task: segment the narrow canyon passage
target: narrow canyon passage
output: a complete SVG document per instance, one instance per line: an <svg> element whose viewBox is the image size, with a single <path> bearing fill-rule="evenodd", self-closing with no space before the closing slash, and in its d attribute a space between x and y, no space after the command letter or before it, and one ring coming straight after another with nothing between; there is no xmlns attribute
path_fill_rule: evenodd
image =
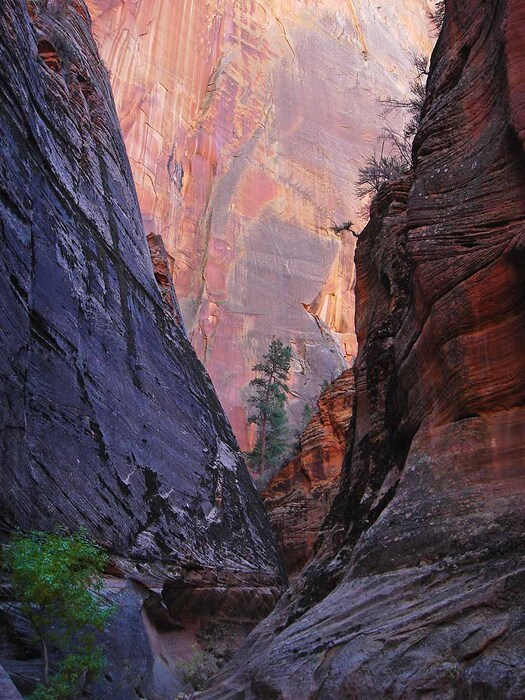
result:
<svg viewBox="0 0 525 700"><path fill-rule="evenodd" d="M259 361L273 334L294 348L289 413L293 428L300 429L304 405L314 406L324 385L334 380L355 359L354 300L354 235L340 226L352 221L358 231L367 220L354 189L360 165L374 148L385 123L385 98L406 101L415 72L414 55L429 56L434 39L428 17L432 4L424 0L402 0L394 5L334 0L272 0L261 4L245 0L118 2L114 0L89 0L93 31L109 73L146 231L163 237L189 337L211 377L242 450L253 448L254 432L248 428L246 398L253 365ZM397 128L404 115L392 112L386 120Z"/></svg>
<svg viewBox="0 0 525 700"><path fill-rule="evenodd" d="M370 0L132 0L4 0L0 5L0 437L0 699L225 700L521 700L525 695L524 567L525 363L524 225L525 217L525 0L402 0L386 5ZM269 463L278 438L289 448ZM76 608L88 600L91 618Z"/></svg>

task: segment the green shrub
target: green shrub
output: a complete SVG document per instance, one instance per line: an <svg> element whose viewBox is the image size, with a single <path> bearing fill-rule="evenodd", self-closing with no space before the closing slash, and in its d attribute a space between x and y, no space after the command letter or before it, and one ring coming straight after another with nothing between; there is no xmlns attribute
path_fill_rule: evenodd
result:
<svg viewBox="0 0 525 700"><path fill-rule="evenodd" d="M108 557L99 546L90 540L85 530L72 534L56 531L48 532L14 533L5 554L5 564L10 576L15 595L36 634L42 648L42 682L31 696L31 700L69 700L77 696L89 681L96 677L103 669L105 661L102 650L96 639L96 634L104 628L112 609L101 601L100 593L103 582L102 576ZM58 665L54 674L50 677L49 648L51 644L65 655Z"/></svg>

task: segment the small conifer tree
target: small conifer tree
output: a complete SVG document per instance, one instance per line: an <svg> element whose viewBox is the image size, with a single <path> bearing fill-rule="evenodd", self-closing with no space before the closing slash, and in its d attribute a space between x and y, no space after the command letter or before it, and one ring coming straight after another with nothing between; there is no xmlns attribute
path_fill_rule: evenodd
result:
<svg viewBox="0 0 525 700"><path fill-rule="evenodd" d="M248 400L256 412L247 419L258 426L258 433L256 445L251 457L261 473L265 465L275 466L286 448L287 422L287 417L285 409L289 388L286 382L290 370L291 360L291 347L283 345L281 340L273 338L269 346L268 352L263 357L263 362L256 364L253 368L260 376L251 380L250 385L254 390L253 394Z"/></svg>

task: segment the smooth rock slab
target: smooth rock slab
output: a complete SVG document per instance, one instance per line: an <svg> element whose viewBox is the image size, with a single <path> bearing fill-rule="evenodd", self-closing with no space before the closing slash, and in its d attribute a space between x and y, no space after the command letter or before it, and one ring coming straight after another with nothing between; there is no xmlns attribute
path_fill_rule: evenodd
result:
<svg viewBox="0 0 525 700"><path fill-rule="evenodd" d="M2 244L1 312L2 384L0 461L2 516L9 524L42 529L58 524L77 528L84 525L119 557L170 564L177 579L187 563L261 574L273 581L280 566L264 510L248 476L234 438L209 379L180 326L164 306L154 273L105 69L98 58L83 3L31 3L32 19L18 3L9 1L0 14L1 128L0 213ZM49 63L49 45L54 46L61 61Z"/></svg>
<svg viewBox="0 0 525 700"><path fill-rule="evenodd" d="M22 700L22 695L18 691L12 682L10 678L3 668L0 665L0 697L4 700Z"/></svg>

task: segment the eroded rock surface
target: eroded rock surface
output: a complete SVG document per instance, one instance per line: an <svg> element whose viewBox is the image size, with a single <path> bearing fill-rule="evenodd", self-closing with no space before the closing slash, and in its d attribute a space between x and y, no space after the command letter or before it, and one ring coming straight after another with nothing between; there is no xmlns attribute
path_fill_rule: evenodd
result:
<svg viewBox="0 0 525 700"><path fill-rule="evenodd" d="M354 369L348 369L323 391L318 402L318 412L312 417L301 436L297 455L277 473L262 493L263 498L284 564L289 576L297 573L306 564L337 491L353 412L354 394Z"/></svg>
<svg viewBox="0 0 525 700"><path fill-rule="evenodd" d="M444 699L521 698L525 696L524 498L525 432L525 298L524 293L525 153L525 93L522 79L525 8L524 0L447 0L447 19L433 59L424 116L416 141L415 174L384 190L373 207L371 221L360 237L357 253L357 318L358 344L355 431L344 466L342 484L319 544L319 553L267 620L260 626L236 664L223 674L205 698L338 699L427 698Z"/></svg>
<svg viewBox="0 0 525 700"><path fill-rule="evenodd" d="M4 669L0 665L0 696L4 700L22 700L22 695L18 691L12 682L9 676Z"/></svg>
<svg viewBox="0 0 525 700"><path fill-rule="evenodd" d="M264 508L250 480L229 425L207 375L157 286L109 83L91 35L89 17L84 2L4 0L0 13L0 222L2 272L0 278L0 510L4 526L47 529L59 524L76 529L83 526L112 552L113 573L130 577L158 592L171 585L190 597L194 590L212 615L235 607L242 620L263 616L271 609L282 581L281 568Z"/></svg>
<svg viewBox="0 0 525 700"><path fill-rule="evenodd" d="M184 324L174 286L172 273L173 269L174 261L168 254L165 248L161 235L149 234L147 238L148 245L153 267L155 279L160 290L165 307L169 314L172 315L177 324L184 329Z"/></svg>
<svg viewBox="0 0 525 700"><path fill-rule="evenodd" d="M246 389L253 376L251 367L259 362L274 334L293 346L294 356L290 409L293 426L300 426L304 402L315 403L325 380L332 381L347 367L346 358L355 356L353 255L356 240L344 224L360 221L361 204L353 194L358 170L384 125L382 98L405 98L414 72L413 53L429 53L431 45L428 16L432 3L425 0L398 0L394 3L365 0L275 0L260 2L229 0L136 0L88 0L101 53L108 67L147 232L162 235L169 255L173 257L175 285L190 338L211 376L243 450L253 447L246 420Z"/></svg>

